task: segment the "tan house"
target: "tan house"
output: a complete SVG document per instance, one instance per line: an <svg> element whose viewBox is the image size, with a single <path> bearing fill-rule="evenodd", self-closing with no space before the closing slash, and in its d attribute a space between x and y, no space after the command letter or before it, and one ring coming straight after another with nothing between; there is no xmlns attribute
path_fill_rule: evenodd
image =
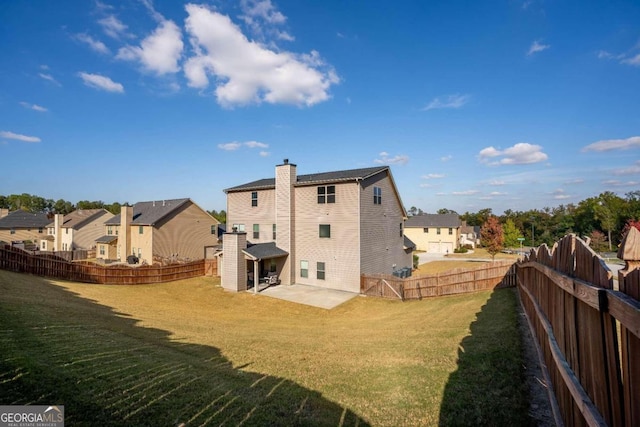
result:
<svg viewBox="0 0 640 427"><path fill-rule="evenodd" d="M10 244L13 242L29 242L28 246L34 249L40 247L40 242L46 239L46 226L50 223L51 219L46 213L33 213L20 210L10 212L6 209L0 209L0 241Z"/></svg>
<svg viewBox="0 0 640 427"><path fill-rule="evenodd" d="M47 239L41 241L40 245L40 249L44 251L71 251L77 249L91 249L96 245L95 241L104 234L104 222L114 216L113 214L104 209L79 209L66 215L58 214L54 215L54 221L47 224Z"/></svg>
<svg viewBox="0 0 640 427"><path fill-rule="evenodd" d="M417 250L425 251L431 253L453 253L455 249L458 249L461 236L461 222L457 214L424 214L410 217L407 219L405 233L415 244Z"/></svg>
<svg viewBox="0 0 640 427"><path fill-rule="evenodd" d="M360 274L386 273L391 274L396 270L412 266L412 249L405 247L404 224L406 213L388 166L301 175L297 175L297 167L286 160L275 168L275 178L263 179L223 190L227 196L227 232L223 236L223 252L221 274L221 284L227 290L242 291L261 281L272 281L275 276L278 282L286 285L298 283L354 292L360 292Z"/></svg>
<svg viewBox="0 0 640 427"><path fill-rule="evenodd" d="M128 256L135 255L140 263L152 264L155 257L166 259L195 260L204 258L205 248L215 246L218 242L217 229L219 222L189 198L141 202L131 206L122 206L121 213L106 221L103 226L104 235L96 240L96 258L126 262Z"/></svg>

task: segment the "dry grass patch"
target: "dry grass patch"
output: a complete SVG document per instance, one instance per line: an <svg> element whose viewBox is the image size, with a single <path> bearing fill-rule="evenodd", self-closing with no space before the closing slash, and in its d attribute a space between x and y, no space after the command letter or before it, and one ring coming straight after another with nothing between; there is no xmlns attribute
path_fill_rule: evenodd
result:
<svg viewBox="0 0 640 427"><path fill-rule="evenodd" d="M165 425L192 420L190 424L303 425L429 425L466 423L473 418L494 425L522 424L526 416L526 396L517 383L522 367L513 289L419 301L401 302L358 297L330 311L246 293L223 292L216 279L200 278L156 285L114 286L56 282L0 271L0 346L7 349L0 363L1 401L63 403L69 415L88 424L112 420L113 424ZM472 395L478 399L468 417L454 402ZM469 381L469 371L492 379L493 384ZM470 366L472 354L481 361L479 371ZM474 335L465 356L459 352ZM492 388L490 398L482 387ZM507 362L495 363L496 357ZM47 381L30 381L38 377ZM478 410L485 418L477 418Z"/></svg>

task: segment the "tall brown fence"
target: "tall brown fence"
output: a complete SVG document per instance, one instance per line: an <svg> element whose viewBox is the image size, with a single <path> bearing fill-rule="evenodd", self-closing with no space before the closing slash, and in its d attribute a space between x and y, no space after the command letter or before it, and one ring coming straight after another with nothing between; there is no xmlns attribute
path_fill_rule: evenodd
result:
<svg viewBox="0 0 640 427"><path fill-rule="evenodd" d="M503 287L514 287L516 283L516 267L513 261L499 261L484 263L480 268L472 269L455 269L442 273L401 278L391 275L361 275L361 294L393 299L420 299L424 298L467 293Z"/></svg>
<svg viewBox="0 0 640 427"><path fill-rule="evenodd" d="M640 426L640 301L640 273L632 268L635 261L627 262L627 267L619 273L619 291L614 290L613 275L601 258L576 236L570 234L555 244L551 250L544 245L532 251L518 267L518 287L527 317L534 332L548 371L559 414L565 425L612 426ZM635 239L635 254L640 253L640 239ZM640 234L634 229L626 236ZM617 340L620 333L621 343Z"/></svg>
<svg viewBox="0 0 640 427"><path fill-rule="evenodd" d="M166 282L201 276L205 275L205 260L200 260L188 263L166 266L140 266L132 267L125 265L118 265L104 266L88 262L70 262L62 258L44 252L34 255L19 249L5 246L0 248L0 269L29 274L73 281L90 283L113 284L142 284Z"/></svg>

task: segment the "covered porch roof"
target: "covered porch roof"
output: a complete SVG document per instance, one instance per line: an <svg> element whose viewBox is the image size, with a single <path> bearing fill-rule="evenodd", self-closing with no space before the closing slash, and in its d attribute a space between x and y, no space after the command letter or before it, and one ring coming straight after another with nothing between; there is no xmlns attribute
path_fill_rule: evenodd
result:
<svg viewBox="0 0 640 427"><path fill-rule="evenodd" d="M242 251L248 258L254 261L283 257L289 255L288 252L281 249L276 246L275 242L270 242L266 243L262 243L250 245Z"/></svg>

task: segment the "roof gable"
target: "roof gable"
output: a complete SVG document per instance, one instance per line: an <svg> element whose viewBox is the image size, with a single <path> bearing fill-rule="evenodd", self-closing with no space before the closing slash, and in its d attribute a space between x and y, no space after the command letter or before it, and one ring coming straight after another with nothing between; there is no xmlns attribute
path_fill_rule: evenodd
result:
<svg viewBox="0 0 640 427"><path fill-rule="evenodd" d="M85 225L89 223L98 219L104 215L110 214L104 209L78 209L64 216L61 226L63 228L71 228L76 230L81 228ZM50 222L46 227L55 227L55 222Z"/></svg>

